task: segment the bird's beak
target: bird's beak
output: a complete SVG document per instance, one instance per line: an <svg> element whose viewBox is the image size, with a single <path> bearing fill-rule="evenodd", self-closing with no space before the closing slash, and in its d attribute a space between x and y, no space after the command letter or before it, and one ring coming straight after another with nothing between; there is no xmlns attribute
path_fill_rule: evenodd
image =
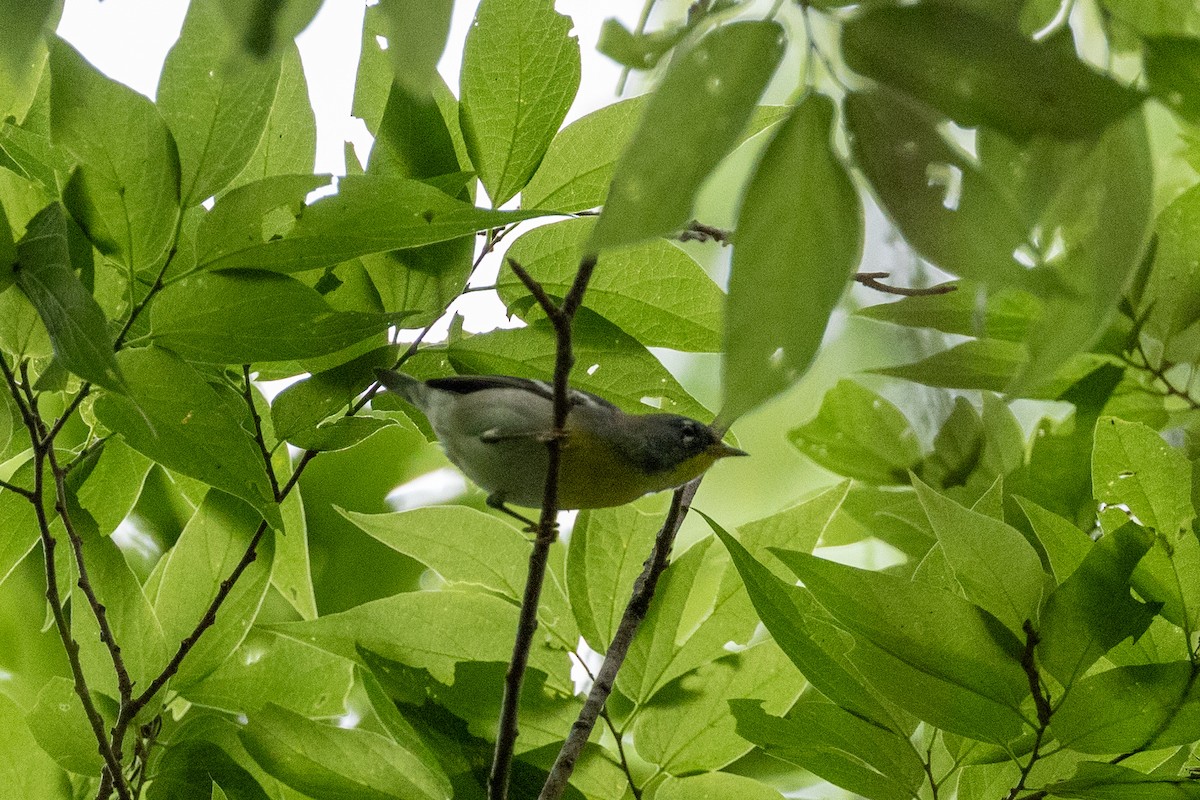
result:
<svg viewBox="0 0 1200 800"><path fill-rule="evenodd" d="M722 442L718 442L709 449L714 454L716 458L720 458L734 456L746 456L751 455L745 451Z"/></svg>

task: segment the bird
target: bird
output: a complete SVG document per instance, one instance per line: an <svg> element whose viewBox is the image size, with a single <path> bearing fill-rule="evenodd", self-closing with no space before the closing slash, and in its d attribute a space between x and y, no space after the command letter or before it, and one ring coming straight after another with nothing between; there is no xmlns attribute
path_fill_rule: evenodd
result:
<svg viewBox="0 0 1200 800"><path fill-rule="evenodd" d="M451 462L488 494L487 504L535 527L531 520L508 508L509 504L530 508L542 507L549 461L547 443L554 436L553 386L541 381L504 375L463 375L420 380L395 370L376 369L378 382L423 412ZM721 458L749 454L722 441L721 432L697 420L671 413L628 414L600 396L573 388L569 392L570 409L563 429L557 503L562 510L621 506L647 494L675 488L700 475Z"/></svg>

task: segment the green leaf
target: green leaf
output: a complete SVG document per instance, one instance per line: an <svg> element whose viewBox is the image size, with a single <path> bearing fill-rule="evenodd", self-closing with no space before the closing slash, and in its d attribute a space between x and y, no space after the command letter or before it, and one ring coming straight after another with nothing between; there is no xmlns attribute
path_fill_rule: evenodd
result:
<svg viewBox="0 0 1200 800"><path fill-rule="evenodd" d="M920 446L908 421L896 406L852 380L840 380L836 386L825 394L816 418L788 433L788 438L799 450L822 466L836 473L878 485L909 484L908 472L916 466L921 457Z"/></svg>
<svg viewBox="0 0 1200 800"><path fill-rule="evenodd" d="M694 199L703 181L739 139L762 92L782 57L785 41L782 28L776 22L764 21L734 22L711 31L692 48L675 59L648 103L636 133L614 169L609 195L586 250L595 251L633 243L678 230L689 220Z"/></svg>
<svg viewBox="0 0 1200 800"><path fill-rule="evenodd" d="M264 243L284 234L303 210L305 197L311 192L328 184L329 176L321 175L296 174L292 175L273 175L238 186L222 196L211 210L203 216L195 232L195 253L197 267L214 262L251 244Z"/></svg>
<svg viewBox="0 0 1200 800"><path fill-rule="evenodd" d="M824 95L810 94L800 102L769 143L747 188L738 219L725 320L723 376L723 416L731 420L787 388L808 368L820 345L829 318L860 259L863 239L863 212L859 196L831 145L834 104Z"/></svg>
<svg viewBox="0 0 1200 800"><path fill-rule="evenodd" d="M287 47L295 37L307 27L321 6L321 0L274 0L270 2L245 3L240 0L219 0L224 16L234 35L247 54L258 59L265 59Z"/></svg>
<svg viewBox="0 0 1200 800"><path fill-rule="evenodd" d="M1189 777L1148 775L1126 767L1110 763L1085 761L1078 764L1074 776L1069 779L1050 784L1045 788L1052 797L1082 800L1193 800L1200 797L1200 783Z"/></svg>
<svg viewBox="0 0 1200 800"><path fill-rule="evenodd" d="M1143 39L1144 65L1149 91L1182 118L1192 123L1200 123L1200 93L1197 89L1197 83L1200 76L1200 41L1194 38L1161 36Z"/></svg>
<svg viewBox="0 0 1200 800"><path fill-rule="evenodd" d="M179 209L179 159L170 133L151 102L138 93L103 76L64 41L56 39L51 48L52 95L51 100L51 126L53 142L74 154L81 164L63 191L64 201L100 250L133 269L147 269L160 262L171 244Z"/></svg>
<svg viewBox="0 0 1200 800"><path fill-rule="evenodd" d="M1056 581L1060 584L1073 574L1087 555L1093 545L1089 536L1066 519L1043 508L1032 501L1022 497L1014 497L1016 501L1029 521L1039 544L1045 552Z"/></svg>
<svg viewBox="0 0 1200 800"><path fill-rule="evenodd" d="M583 304L647 346L689 351L714 352L720 349L720 324L724 294L693 258L668 241L654 240L627 248L606 252L600 257ZM513 242L506 255L527 270L555 298L565 297L578 269L582 248L594 225L594 219L572 219L532 229ZM519 313L531 307L534 298L506 265L497 279L497 291L510 310Z"/></svg>
<svg viewBox="0 0 1200 800"><path fill-rule="evenodd" d="M69 797L67 778L52 759L40 750L37 742L26 723L24 714L18 705L6 695L0 695L0 785L9 786L15 797L40 798Z"/></svg>
<svg viewBox="0 0 1200 800"><path fill-rule="evenodd" d="M317 291L289 276L273 272L238 269L197 273L171 284L161 292L151 308L151 338L156 344L169 348L191 361L235 364L310 358L336 352L384 331L398 320L395 315L349 311L335 311Z"/></svg>
<svg viewBox="0 0 1200 800"><path fill-rule="evenodd" d="M1200 252L1195 233L1200 224L1200 187L1193 187L1176 198L1155 219L1156 245L1153 264L1147 283L1141 311L1148 314L1143 330L1165 344L1200 319Z"/></svg>
<svg viewBox="0 0 1200 800"><path fill-rule="evenodd" d="M396 420L370 416L365 413L361 413L353 417L343 417L320 424L316 427L293 435L288 441L300 449L327 452L348 449L386 427L397 424Z"/></svg>
<svg viewBox="0 0 1200 800"><path fill-rule="evenodd" d="M683 677L660 693L654 703L643 707L634 724L634 735L641 755L671 774L682 774L719 769L750 751L752 745L733 734L736 723L729 706L729 700L735 698L762 701L767 713L782 713L794 703L805 683L776 643L768 640L741 652L720 658Z"/></svg>
<svg viewBox="0 0 1200 800"><path fill-rule="evenodd" d="M87 511L95 522L101 535L107 536L113 532L134 507L153 462L118 438L111 438L104 442L97 461L81 485L74 489L77 501L83 509ZM67 479L70 486L73 474Z"/></svg>
<svg viewBox="0 0 1200 800"><path fill-rule="evenodd" d="M235 187L270 176L309 173L313 172L316 148L316 129L315 116L309 99L307 82L303 70L298 49L294 43L289 43L282 50L282 64L271 109L264 132L246 166L230 185Z"/></svg>
<svg viewBox="0 0 1200 800"><path fill-rule="evenodd" d="M341 365L293 383L276 396L271 407L271 416L276 436L282 440L288 440L296 434L316 428L317 424L347 406L375 380L374 369L392 366L396 362L397 348L389 346L375 350Z"/></svg>
<svg viewBox="0 0 1200 800"><path fill-rule="evenodd" d="M157 764L154 779L146 788L146 800L174 800L178 798L208 797L216 794L212 787L217 786L229 800L268 800L268 796L251 773L244 768L224 749L213 742L200 739L185 739L168 747Z"/></svg>
<svg viewBox="0 0 1200 800"><path fill-rule="evenodd" d="M518 193L533 175L573 101L580 79L580 53L577 39L569 35L572 19L555 12L552 0L484 0L479 5L464 46L461 79L460 120L471 160L496 209Z"/></svg>
<svg viewBox="0 0 1200 800"><path fill-rule="evenodd" d="M847 65L856 72L919 98L964 127L990 126L1022 141L1040 133L1062 139L1075 139L1092 135L1139 105L1144 96L1091 69L1071 53L1051 42L1039 43L1028 39L1012 26L946 1L906 7L876 6L848 21L842 32L842 46Z"/></svg>
<svg viewBox="0 0 1200 800"><path fill-rule="evenodd" d="M1036 619L1046 582L1039 555L1020 532L1001 521L966 508L935 491L918 479L914 479L913 485L946 557L947 563L966 598L996 616L1015 634L1020 635L1025 622Z"/></svg>
<svg viewBox="0 0 1200 800"><path fill-rule="evenodd" d="M945 388L974 389L997 392L1003 392L1019 374L1027 359L1027 351L1021 344L991 339L969 340L915 362L889 367L876 368L871 372L901 378L929 386Z"/></svg>
<svg viewBox="0 0 1200 800"><path fill-rule="evenodd" d="M802 553L776 549L775 554L796 574L821 605L845 628L899 663L961 694L963 705L955 708L955 718L932 722L953 731L961 726L969 707L972 726L989 717L990 741L1010 741L1021 728L1020 708L1029 693L1028 680L1020 664L1022 643L990 613L952 594L897 577L841 565Z"/></svg>
<svg viewBox="0 0 1200 800"><path fill-rule="evenodd" d="M983 423L971 402L960 396L954 399L953 408L934 438L933 450L919 467L917 473L931 485L941 488L959 487L966 484L978 466L984 446Z"/></svg>
<svg viewBox="0 0 1200 800"><path fill-rule="evenodd" d="M220 587L244 555L261 521L259 513L236 497L217 490L210 490L168 555L154 607L168 641L180 641L190 634L206 611ZM267 591L274 553L273 536L267 535L258 545L255 558L224 601L215 623L195 645L173 680L173 686L178 688L190 686L216 669L235 651L249 631Z"/></svg>
<svg viewBox="0 0 1200 800"><path fill-rule="evenodd" d="M894 732L870 723L834 704L820 700L802 700L782 718L768 714L759 704L743 700L731 700L730 706L737 723L737 734L761 748L770 756L801 768L853 793L877 800L910 800L917 795L925 779L924 763L910 741Z"/></svg>
<svg viewBox="0 0 1200 800"><path fill-rule="evenodd" d="M426 798L450 798L452 793L448 779L435 765L426 763L393 741L371 731L335 727L319 723L273 704L269 704L260 712L251 716L249 723L239 734L243 744L263 769L293 788L316 800L340 800L349 796L366 800L422 800Z"/></svg>
<svg viewBox="0 0 1200 800"><path fill-rule="evenodd" d="M391 61L396 81L410 92L417 94L426 93L439 79L435 70L447 43L454 0L380 0L379 10L387 25L389 45L387 54Z"/></svg>
<svg viewBox="0 0 1200 800"><path fill-rule="evenodd" d="M0 292L2 292L16 280L16 274L15 269L18 253L13 237L13 233L2 203L0 203Z"/></svg>
<svg viewBox="0 0 1200 800"><path fill-rule="evenodd" d="M305 208L292 229L282 238L252 237L241 242L227 241L221 251L198 260L198 265L208 269L247 267L285 272L294 272L331 266L362 255L417 247L458 238L476 231L499 227L542 215L537 211L491 211L460 201L425 183L403 178L365 175L344 177L339 181L339 194L320 199Z"/></svg>
<svg viewBox="0 0 1200 800"><path fill-rule="evenodd" d="M573 328L573 349L580 369L572 374L572 386L600 395L630 413L644 412L652 408L702 419L712 415L688 394L654 356L638 341L601 318L584 309L576 316ZM555 336L551 325L543 318L525 328L499 330L452 340L447 352L456 369L465 374L504 374L545 380L552 375L556 356Z"/></svg>
<svg viewBox="0 0 1200 800"><path fill-rule="evenodd" d="M280 505L284 536L275 538L276 551L271 576L272 585L299 614L302 619L314 619L318 615L315 598L309 548L309 532L302 497L301 487L297 484ZM286 448L279 448L272 459L278 475L295 468Z"/></svg>
<svg viewBox="0 0 1200 800"><path fill-rule="evenodd" d="M1092 481L1096 500L1102 504L1101 520L1116 520L1114 528L1131 518L1144 527L1162 534L1173 542L1190 529L1190 524L1195 515L1191 500L1192 467L1183 451L1172 447L1155 431L1144 425L1111 417L1101 417L1096 426L1092 466ZM1105 510L1104 506L1124 506Z"/></svg>
<svg viewBox="0 0 1200 800"><path fill-rule="evenodd" d="M1148 750L1189 743L1194 740L1194 720L1200 709L1200 692L1196 690L1195 671L1189 661L1128 665L1091 675L1081 680L1063 700L1052 718L1052 729L1057 740L1076 752L1103 754Z"/></svg>
<svg viewBox="0 0 1200 800"><path fill-rule="evenodd" d="M583 637L596 652L606 652L623 615L636 579L651 551L661 523L661 515L649 514L629 505L616 508L585 510L580 513L570 539L567 556L567 587L572 609Z"/></svg>
<svg viewBox="0 0 1200 800"><path fill-rule="evenodd" d="M63 10L52 0L6 0L0 3L0 16L7 21L3 45L0 49L0 82L16 84L40 60L36 58L37 46L41 43L44 30L53 30ZM8 108L3 108L4 115L8 115Z"/></svg>
<svg viewBox="0 0 1200 800"><path fill-rule="evenodd" d="M1033 296L1023 291L1009 288L991 292L986 285L967 282L951 283L958 289L943 294L900 298L897 302L886 302L864 307L855 313L860 316L909 327L935 329L943 332L987 339L1015 342L1023 341L1039 310L1039 304Z"/></svg>
<svg viewBox="0 0 1200 800"><path fill-rule="evenodd" d="M233 713L254 713L271 702L310 718L326 718L343 714L353 681L353 665L351 661L287 637L253 628L244 640L218 668L200 680L181 689L181 694L187 701Z"/></svg>
<svg viewBox="0 0 1200 800"><path fill-rule="evenodd" d="M1153 534L1130 523L1096 542L1077 569L1049 596L1040 614L1038 655L1042 667L1065 687L1071 687L1097 659L1127 637L1138 638L1146 629L1161 604L1138 602L1129 593L1130 578L1136 566L1153 544Z"/></svg>
<svg viewBox="0 0 1200 800"><path fill-rule="evenodd" d="M5 489L0 491L0 586L8 578L39 540L39 529L34 507L23 495ZM33 489L35 461L29 458L7 479L16 486ZM53 499L46 496L45 506L48 519L53 517Z"/></svg>
<svg viewBox="0 0 1200 800"><path fill-rule="evenodd" d="M738 798L738 800L782 800L782 795L775 789L748 777L724 772L710 772L682 778L670 776L656 787L654 796L655 800L724 800L728 798Z"/></svg>
<svg viewBox="0 0 1200 800"><path fill-rule="evenodd" d="M194 206L224 188L246 167L263 134L275 98L281 63L279 55L265 60L237 58L217 0L190 4L180 37L167 56L159 82L156 102L177 144L179 153L183 207Z"/></svg>
<svg viewBox="0 0 1200 800"><path fill-rule="evenodd" d="M60 676L52 676L41 689L36 703L23 720L40 747L62 768L75 774L99 777L104 763L98 751L96 740L71 680ZM0 704L11 702L5 696L0 696ZM34 750L27 756L35 756L39 752ZM111 663L107 666L111 672Z"/></svg>
<svg viewBox="0 0 1200 800"><path fill-rule="evenodd" d="M96 417L112 430L122 435L130 446L165 466L242 498L255 507L275 529L282 525L259 449L250 434L227 412L219 395L191 366L169 351L155 347L123 351L116 357L126 378L128 397L107 393L96 399L95 408Z"/></svg>
<svg viewBox="0 0 1200 800"><path fill-rule="evenodd" d="M610 18L603 21L597 46L597 50L623 66L633 69L645 70L655 67L661 58L681 41L693 26L674 26L651 32L630 32L618 19Z"/></svg>

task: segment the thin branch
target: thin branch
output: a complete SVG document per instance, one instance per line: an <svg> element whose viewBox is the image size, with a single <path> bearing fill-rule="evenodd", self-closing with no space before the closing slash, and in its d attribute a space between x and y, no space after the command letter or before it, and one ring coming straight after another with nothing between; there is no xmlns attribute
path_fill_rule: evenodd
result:
<svg viewBox="0 0 1200 800"><path fill-rule="evenodd" d="M1141 359L1140 363L1132 358L1129 353L1123 353L1122 358L1129 366L1148 373L1163 386L1165 393L1169 396L1177 397L1184 401L1192 410L1200 409L1200 399L1193 398L1187 389L1179 388L1168 378L1166 373L1176 365L1172 362L1164 360L1156 367L1152 362L1141 341L1137 340L1134 346L1134 350ZM1197 371L1193 370L1193 377Z"/></svg>
<svg viewBox="0 0 1200 800"><path fill-rule="evenodd" d="M270 451L266 444L260 416L255 405L250 375L250 364L243 364L243 395L252 418L254 427L254 437L263 460L274 498L276 503L281 502L280 489L272 462Z"/></svg>
<svg viewBox="0 0 1200 800"><path fill-rule="evenodd" d="M3 480L0 480L0 488L20 495L32 502L34 495L32 491Z"/></svg>
<svg viewBox="0 0 1200 800"><path fill-rule="evenodd" d="M722 246L729 246L732 242L732 235L730 231L704 224L696 220L692 220L677 236L678 240L682 242L692 241L705 242L713 241L717 242Z"/></svg>
<svg viewBox="0 0 1200 800"><path fill-rule="evenodd" d="M948 284L925 288L915 288L897 287L882 283L878 279L889 277L890 273L886 272L864 272L855 274L854 280L867 287L884 293L909 297L916 296L932 296L941 295L956 291L957 286Z"/></svg>
<svg viewBox="0 0 1200 800"><path fill-rule="evenodd" d="M1004 800L1015 800L1024 788L1032 768L1039 759L1042 740L1049 726L1053 710L1048 696L1042 684L1035 660L1035 649L1040 639L1031 622L1027 619L1022 626L1027 637L1021 660L1022 667L1026 674L1035 704L1038 722L1035 739L1028 762L1021 770L1018 782L1012 788Z"/></svg>
<svg viewBox="0 0 1200 800"><path fill-rule="evenodd" d="M690 507L702 479L698 478L675 490L670 508L656 539L654 547L635 584L628 604L586 701L558 755L539 796L539 800L559 800L565 790L576 763L613 688L616 677L641 622L648 610L659 579L668 564L675 537Z"/></svg>
<svg viewBox="0 0 1200 800"><path fill-rule="evenodd" d="M621 766L635 800L642 800L642 791L636 784L630 768L624 749L622 739L622 733L617 729L606 708L602 708L600 714L613 736L616 744Z"/></svg>

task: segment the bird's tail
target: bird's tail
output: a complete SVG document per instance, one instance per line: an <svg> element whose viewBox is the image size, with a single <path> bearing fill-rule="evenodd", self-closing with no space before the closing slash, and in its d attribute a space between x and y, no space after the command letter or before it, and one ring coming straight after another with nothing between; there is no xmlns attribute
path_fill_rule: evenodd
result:
<svg viewBox="0 0 1200 800"><path fill-rule="evenodd" d="M376 369L375 374L380 383L389 390L399 395L413 405L423 409L429 389L424 382L394 370L386 369Z"/></svg>

